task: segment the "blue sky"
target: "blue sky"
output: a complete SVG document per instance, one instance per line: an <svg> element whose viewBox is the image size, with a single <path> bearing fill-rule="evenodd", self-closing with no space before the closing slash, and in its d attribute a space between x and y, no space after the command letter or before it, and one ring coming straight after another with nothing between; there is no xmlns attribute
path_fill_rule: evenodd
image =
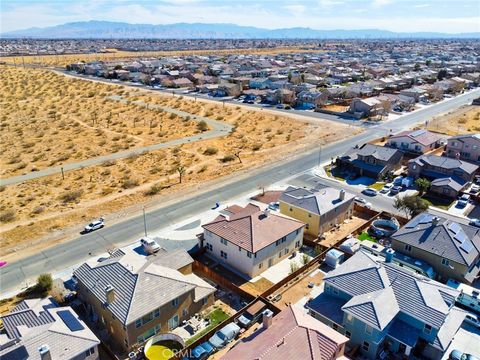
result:
<svg viewBox="0 0 480 360"><path fill-rule="evenodd" d="M2 32L33 27L45 27L74 21L97 20L119 21L133 23L164 24L180 22L229 23L267 28L306 27L317 29L356 29L375 28L401 32L430 31L455 33L480 31L480 0L314 0L306 1L284 0L262 0L258 1L246 0L144 0L140 1L124 0L84 0L80 1L52 0L1 0L1 28Z"/></svg>

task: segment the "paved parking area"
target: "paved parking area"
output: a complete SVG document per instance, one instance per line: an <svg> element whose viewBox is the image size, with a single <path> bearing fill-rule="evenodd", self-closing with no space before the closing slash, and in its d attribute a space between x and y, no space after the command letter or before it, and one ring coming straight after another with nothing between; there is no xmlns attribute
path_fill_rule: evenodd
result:
<svg viewBox="0 0 480 360"><path fill-rule="evenodd" d="M447 360L451 351L455 349L475 356L480 357L480 329L474 329L470 327L460 328L455 336L452 342L442 358L442 360Z"/></svg>

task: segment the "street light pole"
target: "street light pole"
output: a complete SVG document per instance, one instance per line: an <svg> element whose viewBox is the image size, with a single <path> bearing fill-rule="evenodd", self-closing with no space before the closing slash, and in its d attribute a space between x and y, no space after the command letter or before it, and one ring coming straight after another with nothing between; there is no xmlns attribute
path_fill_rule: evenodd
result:
<svg viewBox="0 0 480 360"><path fill-rule="evenodd" d="M145 236L147 236L147 229L146 218L145 207L143 207L143 212L144 224L144 228Z"/></svg>
<svg viewBox="0 0 480 360"><path fill-rule="evenodd" d="M319 148L318 163L318 168L320 168L321 160L321 152L322 148L320 144Z"/></svg>

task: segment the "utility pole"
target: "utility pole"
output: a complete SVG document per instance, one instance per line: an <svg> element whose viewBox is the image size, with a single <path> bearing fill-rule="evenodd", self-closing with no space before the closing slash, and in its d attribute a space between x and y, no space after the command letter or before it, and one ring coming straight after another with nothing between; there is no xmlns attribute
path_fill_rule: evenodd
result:
<svg viewBox="0 0 480 360"><path fill-rule="evenodd" d="M322 147L320 144L319 148L318 163L318 168L320 168L321 160L321 155Z"/></svg>
<svg viewBox="0 0 480 360"><path fill-rule="evenodd" d="M143 211L144 225L144 231L146 237L147 235L147 229L146 218L145 207L143 207Z"/></svg>

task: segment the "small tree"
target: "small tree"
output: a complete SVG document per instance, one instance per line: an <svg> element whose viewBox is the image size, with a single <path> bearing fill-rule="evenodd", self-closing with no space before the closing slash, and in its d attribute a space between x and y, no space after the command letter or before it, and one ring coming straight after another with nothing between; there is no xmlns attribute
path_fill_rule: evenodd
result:
<svg viewBox="0 0 480 360"><path fill-rule="evenodd" d="M234 151L234 156L238 159L241 164L242 162L242 161L240 157L240 155L241 151L239 150L235 152Z"/></svg>
<svg viewBox="0 0 480 360"><path fill-rule="evenodd" d="M53 282L52 275L48 273L44 273L40 275L39 275L37 279L36 290L39 292L43 294L47 294L51 290L53 286Z"/></svg>
<svg viewBox="0 0 480 360"><path fill-rule="evenodd" d="M421 196L428 191L431 185L431 182L428 180L424 178L418 178L415 182L415 184L417 187L419 191L419 195Z"/></svg>
<svg viewBox="0 0 480 360"><path fill-rule="evenodd" d="M447 75L448 74L446 69L442 69L438 72L437 79L440 81L444 79Z"/></svg>
<svg viewBox="0 0 480 360"><path fill-rule="evenodd" d="M290 265L290 274L291 274L298 270L298 266L296 262L291 262Z"/></svg>
<svg viewBox="0 0 480 360"><path fill-rule="evenodd" d="M186 168L182 165L179 165L176 169L179 174L179 183L182 183L182 179L185 172L186 172Z"/></svg>
<svg viewBox="0 0 480 360"><path fill-rule="evenodd" d="M428 210L429 206L428 202L416 195L410 196L405 196L401 198L399 197L395 198L394 207L398 210L404 211L407 217L413 217L427 210Z"/></svg>
<svg viewBox="0 0 480 360"><path fill-rule="evenodd" d="M207 125L206 121L202 120L199 122L198 122L197 126L198 130L199 130L203 132L207 131L209 129L208 127L208 123Z"/></svg>
<svg viewBox="0 0 480 360"><path fill-rule="evenodd" d="M308 255L307 254L303 254L302 257L302 264L304 265L308 264L309 260L310 260Z"/></svg>

